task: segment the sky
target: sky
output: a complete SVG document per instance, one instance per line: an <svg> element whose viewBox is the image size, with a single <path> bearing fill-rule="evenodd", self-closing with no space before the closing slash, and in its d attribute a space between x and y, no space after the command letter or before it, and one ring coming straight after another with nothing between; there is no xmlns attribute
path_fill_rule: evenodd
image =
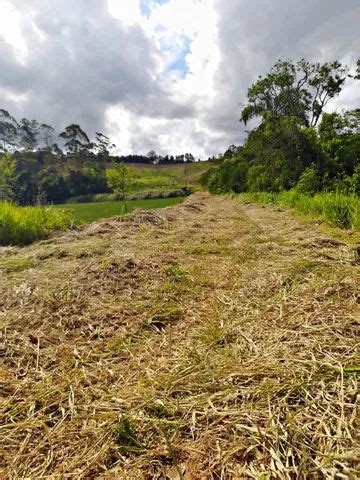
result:
<svg viewBox="0 0 360 480"><path fill-rule="evenodd" d="M245 127L239 121L241 106L245 104L247 90L260 74L265 74L279 58L305 59L322 62L337 59L351 66L360 54L360 0L75 0L0 0L0 108L5 108L17 118L35 118L60 130L70 123L79 123L90 137L97 131L110 135L120 154L143 153L153 150L163 155L190 152L201 159L224 152L230 144L241 145L246 135ZM349 80L340 96L329 106L333 109L351 108L360 105L360 84Z"/></svg>

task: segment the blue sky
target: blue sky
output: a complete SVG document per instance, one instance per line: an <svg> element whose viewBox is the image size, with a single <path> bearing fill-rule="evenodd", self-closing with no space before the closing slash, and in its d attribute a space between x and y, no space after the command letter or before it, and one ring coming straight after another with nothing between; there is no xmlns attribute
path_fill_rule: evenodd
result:
<svg viewBox="0 0 360 480"><path fill-rule="evenodd" d="M141 12L143 16L149 16L151 11L151 4L157 4L161 5L166 3L170 0L140 0L140 6Z"/></svg>
<svg viewBox="0 0 360 480"><path fill-rule="evenodd" d="M188 66L186 62L186 57L190 51L190 47L191 41L188 37L184 37L184 46L182 50L174 62L170 64L169 69L170 70L175 70L181 73L182 77L184 77L189 70Z"/></svg>

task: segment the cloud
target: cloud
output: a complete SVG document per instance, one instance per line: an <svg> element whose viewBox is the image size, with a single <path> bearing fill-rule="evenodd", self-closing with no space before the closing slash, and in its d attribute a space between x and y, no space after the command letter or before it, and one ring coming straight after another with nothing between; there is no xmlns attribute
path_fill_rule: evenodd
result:
<svg viewBox="0 0 360 480"><path fill-rule="evenodd" d="M191 151L196 155L205 156L223 151L232 143L240 144L245 135L244 127L239 122L241 103L245 102L247 89L260 73L264 74L278 58L304 58L320 61L337 59L352 63L358 54L360 10L358 0L339 1L335 0L305 0L301 2L289 0L86 0L49 2L44 0L2 0L2 14L0 18L0 107L9 109L17 118L36 118L59 129L72 122L80 123L90 135L99 130L111 134L122 152L146 152L152 148L164 154ZM332 104L336 108L355 106L359 101L359 85L349 81L341 96Z"/></svg>

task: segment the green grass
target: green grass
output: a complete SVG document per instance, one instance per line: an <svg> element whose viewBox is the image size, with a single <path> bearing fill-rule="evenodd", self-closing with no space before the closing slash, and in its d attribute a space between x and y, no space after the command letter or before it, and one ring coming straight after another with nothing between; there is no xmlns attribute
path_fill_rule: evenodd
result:
<svg viewBox="0 0 360 480"><path fill-rule="evenodd" d="M36 240L47 238L53 230L65 230L71 225L72 221L70 214L62 210L51 207L19 207L7 202L2 202L0 205L0 245L19 244L17 245L28 244Z"/></svg>
<svg viewBox="0 0 360 480"><path fill-rule="evenodd" d="M186 185L195 189L199 186L199 178L203 173L213 166L212 162L206 161L208 162L197 162L185 164L167 165L153 165L145 166L141 164L129 164L127 165L133 175L139 177L139 186L144 183L144 187L153 186L151 187L166 188L173 187L180 188Z"/></svg>
<svg viewBox="0 0 360 480"><path fill-rule="evenodd" d="M360 198L356 196L345 195L337 193L319 193L313 196L301 194L294 190L277 193L251 193L241 194L240 199L254 201L261 204L270 204L291 207L296 211L323 220L331 225L341 228L346 229L360 230Z"/></svg>
<svg viewBox="0 0 360 480"><path fill-rule="evenodd" d="M89 223L101 218L105 218L113 216L124 215L124 206L122 201L110 201L108 202L80 203L57 205L53 207L60 210L64 210L70 213L77 223ZM151 209L161 208L171 206L181 202L184 197L178 197L174 198L141 200L132 200L128 201L128 211L130 212L136 208Z"/></svg>

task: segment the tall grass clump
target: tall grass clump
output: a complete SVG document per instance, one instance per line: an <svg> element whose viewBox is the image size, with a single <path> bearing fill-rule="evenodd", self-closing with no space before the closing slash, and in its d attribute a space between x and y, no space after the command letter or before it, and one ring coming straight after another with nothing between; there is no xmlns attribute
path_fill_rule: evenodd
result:
<svg viewBox="0 0 360 480"><path fill-rule="evenodd" d="M254 201L261 204L265 204L285 206L293 208L295 211L321 219L334 226L345 229L349 229L360 230L360 199L358 196L346 195L339 193L318 193L312 196L301 193L294 189L289 191L285 191L278 193L265 193L267 192L241 194L241 198L248 201Z"/></svg>
<svg viewBox="0 0 360 480"><path fill-rule="evenodd" d="M28 244L34 241L46 238L52 231L59 230L64 230L70 227L72 223L72 219L69 213L62 210L51 207L42 207L38 206L34 207L22 207L16 206L8 202L0 202L0 245L12 245L10 244L23 245Z"/></svg>

